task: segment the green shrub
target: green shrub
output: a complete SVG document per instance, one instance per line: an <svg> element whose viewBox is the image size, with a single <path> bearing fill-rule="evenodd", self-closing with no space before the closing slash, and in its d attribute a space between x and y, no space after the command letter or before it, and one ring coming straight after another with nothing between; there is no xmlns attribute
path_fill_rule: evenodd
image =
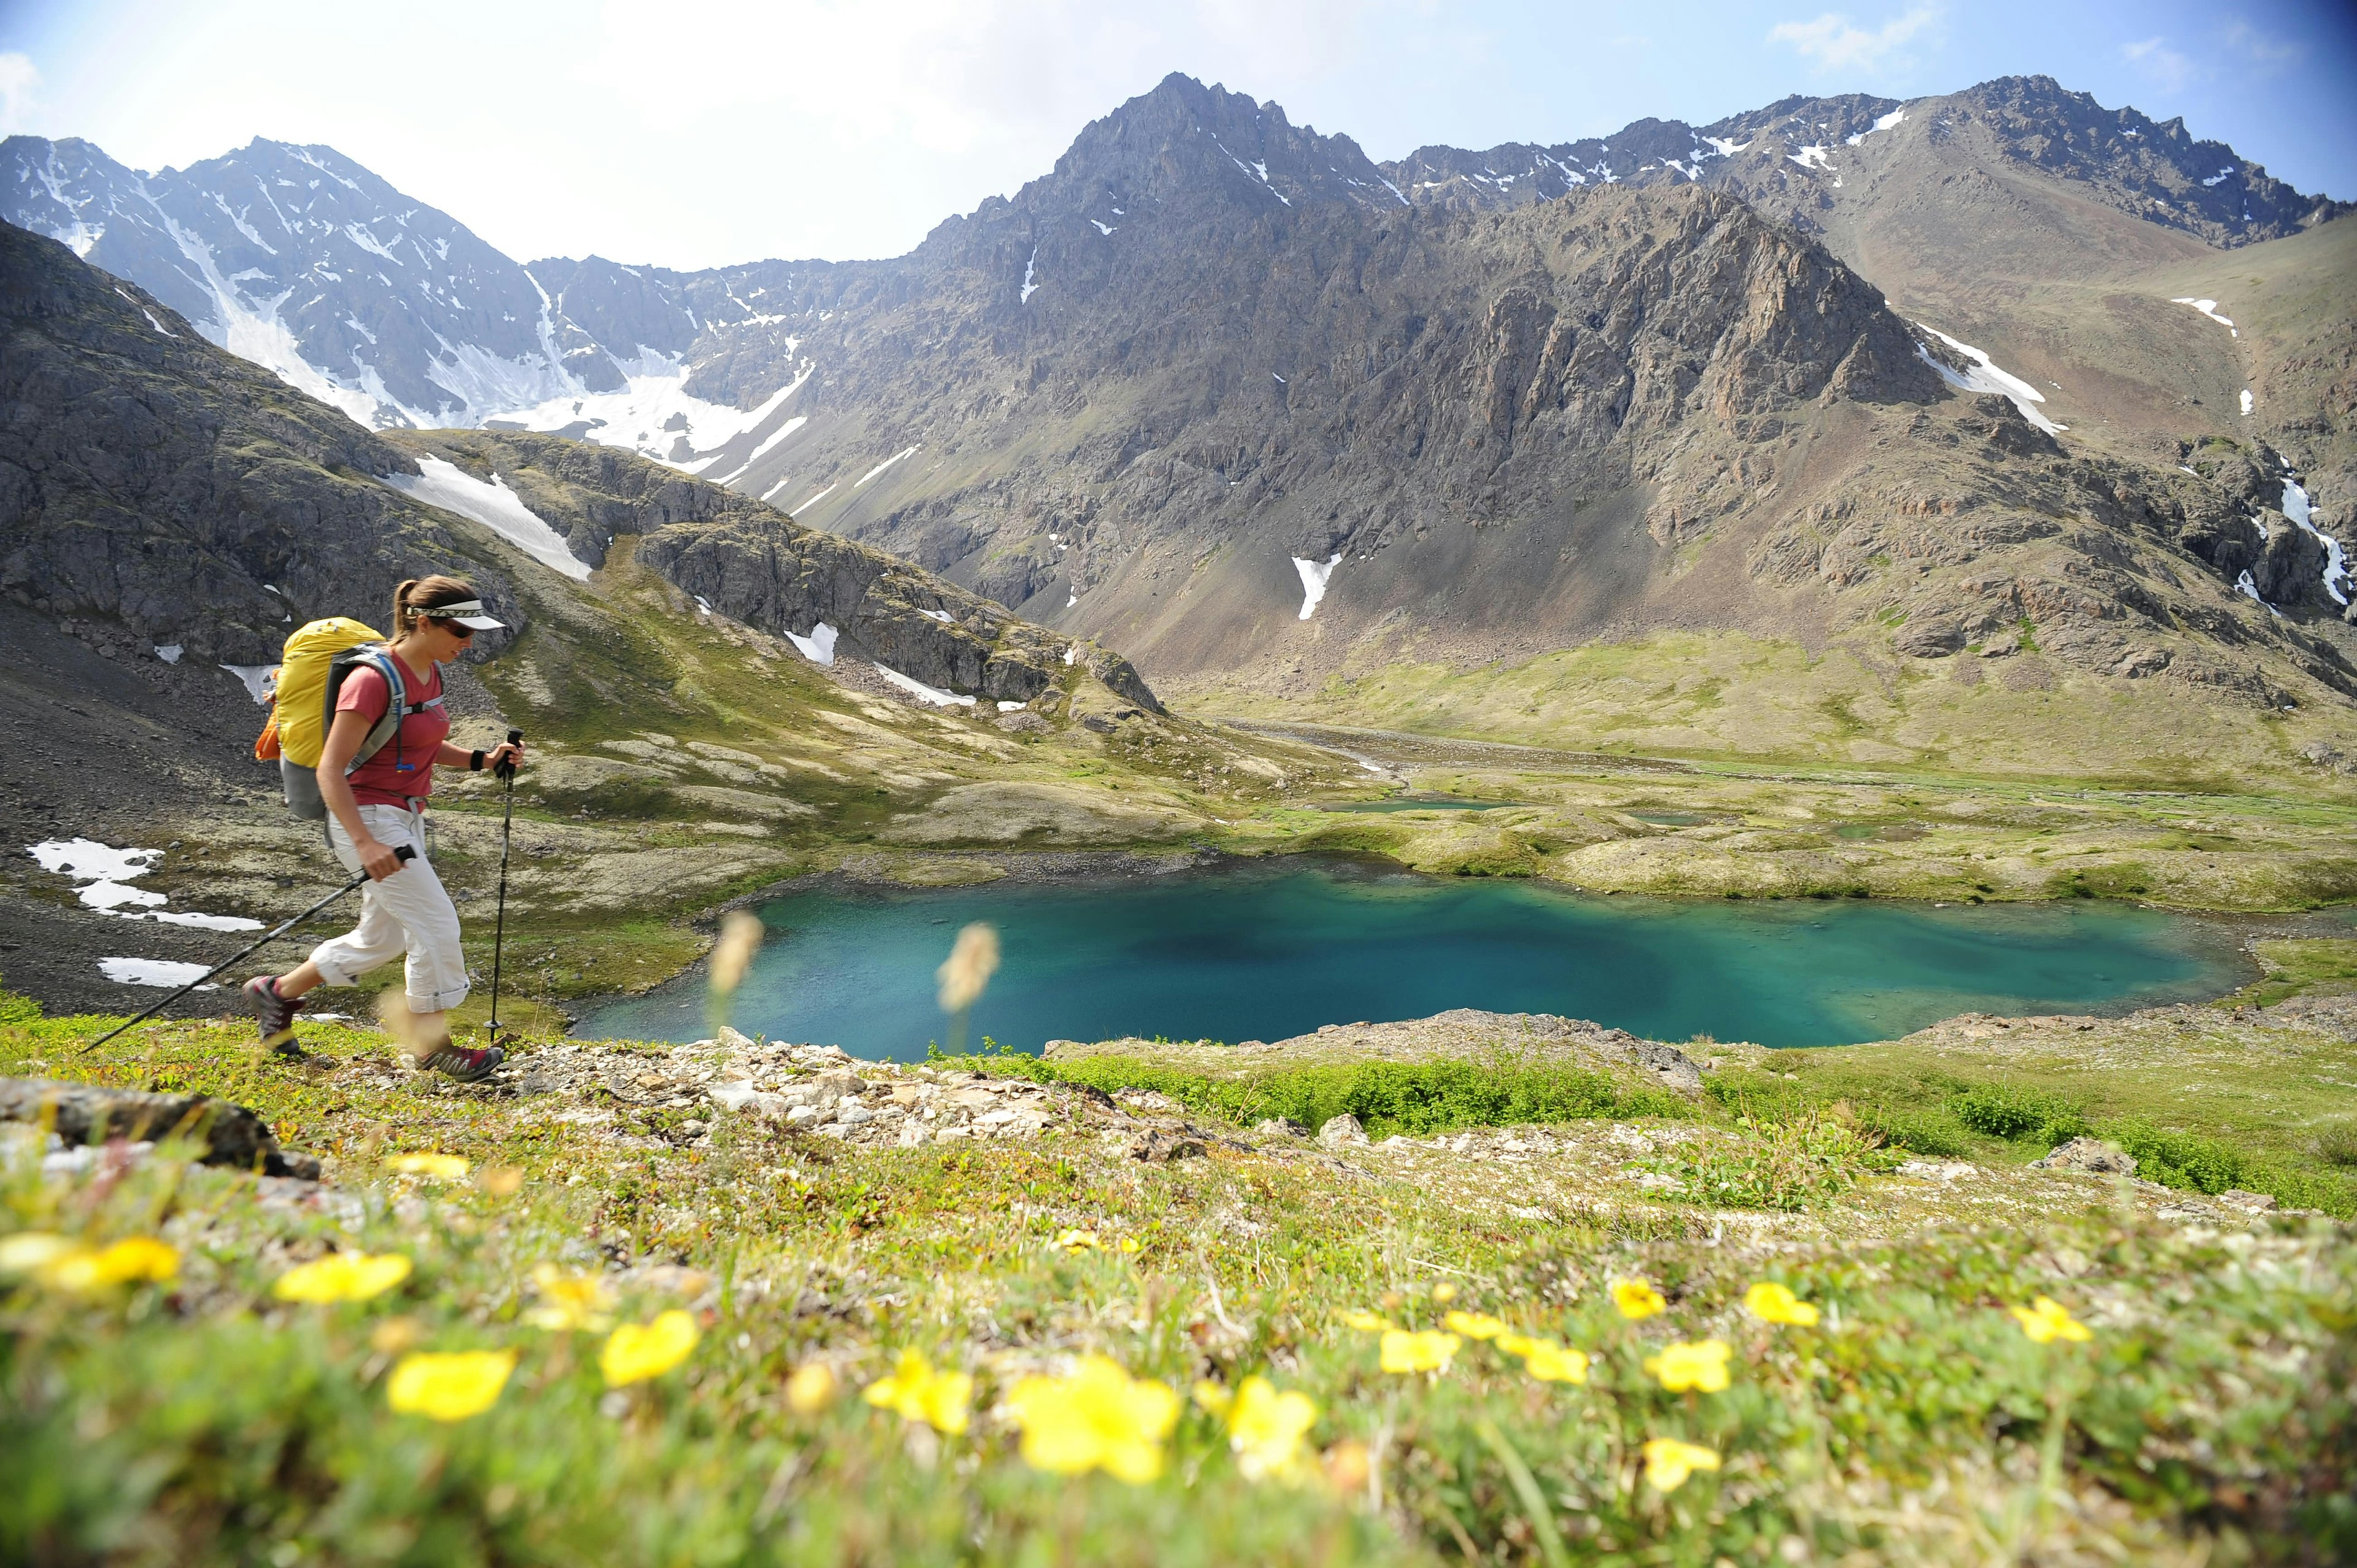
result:
<svg viewBox="0 0 2357 1568"><path fill-rule="evenodd" d="M1859 1129L1878 1136L1885 1144L1919 1155L1938 1158L1959 1158L1969 1153L1964 1130L1953 1118L1939 1111L1874 1106L1857 1112Z"/></svg>
<svg viewBox="0 0 2357 1568"><path fill-rule="evenodd" d="M2316 1158L2327 1165L2345 1168L2357 1166L2357 1122L2341 1122L2328 1124L2319 1129L2311 1142L2311 1151Z"/></svg>
<svg viewBox="0 0 2357 1568"><path fill-rule="evenodd" d="M1709 1133L1679 1144L1662 1155L1640 1162L1640 1167L1676 1178L1680 1195L1714 1207L1800 1211L1853 1189L1866 1174L1895 1168L1900 1157L1873 1135L1828 1118L1810 1117L1780 1122L1743 1122L1738 1137Z"/></svg>
<svg viewBox="0 0 2357 1568"><path fill-rule="evenodd" d="M1244 1125L1275 1116L1314 1129L1337 1115L1352 1114L1372 1136L1426 1134L1473 1126L1692 1114L1684 1101L1661 1090L1622 1088L1605 1075L1575 1068L1459 1061L1405 1063L1378 1061L1287 1068L1241 1077L1221 1076L1123 1057L1089 1057L1064 1062L1009 1054L960 1061L990 1071L1096 1088L1108 1093L1135 1090L1159 1091L1192 1112Z"/></svg>
<svg viewBox="0 0 2357 1568"><path fill-rule="evenodd" d="M1951 1097L1948 1108L1959 1123L1973 1132L2010 1141L2037 1140L2051 1146L2087 1133L2090 1126L2079 1107L2057 1094L2008 1083L1974 1085Z"/></svg>

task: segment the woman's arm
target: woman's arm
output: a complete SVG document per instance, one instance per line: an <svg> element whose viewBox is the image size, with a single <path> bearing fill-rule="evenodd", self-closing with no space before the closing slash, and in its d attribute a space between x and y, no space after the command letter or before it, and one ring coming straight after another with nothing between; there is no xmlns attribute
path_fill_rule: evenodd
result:
<svg viewBox="0 0 2357 1568"><path fill-rule="evenodd" d="M365 826L345 771L375 721L356 709L337 711L316 772L320 793L330 812L347 830L364 871L380 882L402 867L393 850L375 840Z"/></svg>
<svg viewBox="0 0 2357 1568"><path fill-rule="evenodd" d="M435 761L439 767L470 768L473 751L445 742L438 750ZM523 746L519 743L502 743L485 752L485 768L496 768L503 760L511 759L520 764L523 755Z"/></svg>

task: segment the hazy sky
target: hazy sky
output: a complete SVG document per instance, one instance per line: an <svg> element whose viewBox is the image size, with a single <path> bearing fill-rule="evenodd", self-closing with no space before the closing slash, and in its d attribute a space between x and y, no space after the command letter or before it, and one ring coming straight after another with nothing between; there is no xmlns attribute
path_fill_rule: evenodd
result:
<svg viewBox="0 0 2357 1568"><path fill-rule="evenodd" d="M1471 147L1600 134L1646 114L1703 123L1792 93L1932 94L2007 73L2040 73L2228 143L2302 189L2357 199L2357 25L2347 4L2311 0L2214 5L2160 0L1888 0L1824 12L1815 4L1434 3L1430 0L417 0L364 6L328 0L0 0L0 131L84 136L136 168L186 166L261 136L332 145L523 261L563 252L691 267L770 256L847 258L903 252L941 220L1048 170L1082 125L1176 70L1280 103L1294 121L1351 135L1379 159L1434 142Z"/></svg>

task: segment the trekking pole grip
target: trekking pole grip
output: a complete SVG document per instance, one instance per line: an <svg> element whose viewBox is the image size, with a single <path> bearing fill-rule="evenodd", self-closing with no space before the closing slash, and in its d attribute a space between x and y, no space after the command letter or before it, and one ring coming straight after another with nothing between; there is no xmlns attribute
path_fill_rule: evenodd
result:
<svg viewBox="0 0 2357 1568"><path fill-rule="evenodd" d="M495 775L503 780L511 780L517 769L513 757L502 760L495 769ZM520 746L523 739L523 732L519 728L511 728L507 736L507 742L511 746Z"/></svg>

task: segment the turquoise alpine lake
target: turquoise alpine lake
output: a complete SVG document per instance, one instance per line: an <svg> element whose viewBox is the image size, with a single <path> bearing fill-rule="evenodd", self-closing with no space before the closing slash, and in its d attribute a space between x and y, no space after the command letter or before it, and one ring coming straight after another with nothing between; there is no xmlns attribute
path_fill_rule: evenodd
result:
<svg viewBox="0 0 2357 1568"><path fill-rule="evenodd" d="M935 972L964 924L987 921L1000 935L1003 963L968 1020L964 1040L1036 1052L1049 1038L1281 1039L1329 1024L1417 1018L1458 1007L1566 1015L1675 1042L1698 1036L1791 1047L1893 1037L1958 1013L2108 1013L2217 995L2255 976L2233 922L2092 900L1953 908L1862 900L1684 901L1586 895L1531 882L1435 877L1350 863L1293 861L1087 883L1011 883L925 892L838 888L800 892L762 906L766 941L737 995L730 1021L749 1034L839 1046L866 1059L923 1059L930 1042L952 1047L955 1026L937 1007ZM577 1031L590 1037L686 1041L708 1034L701 970L650 993L597 1008Z"/></svg>

